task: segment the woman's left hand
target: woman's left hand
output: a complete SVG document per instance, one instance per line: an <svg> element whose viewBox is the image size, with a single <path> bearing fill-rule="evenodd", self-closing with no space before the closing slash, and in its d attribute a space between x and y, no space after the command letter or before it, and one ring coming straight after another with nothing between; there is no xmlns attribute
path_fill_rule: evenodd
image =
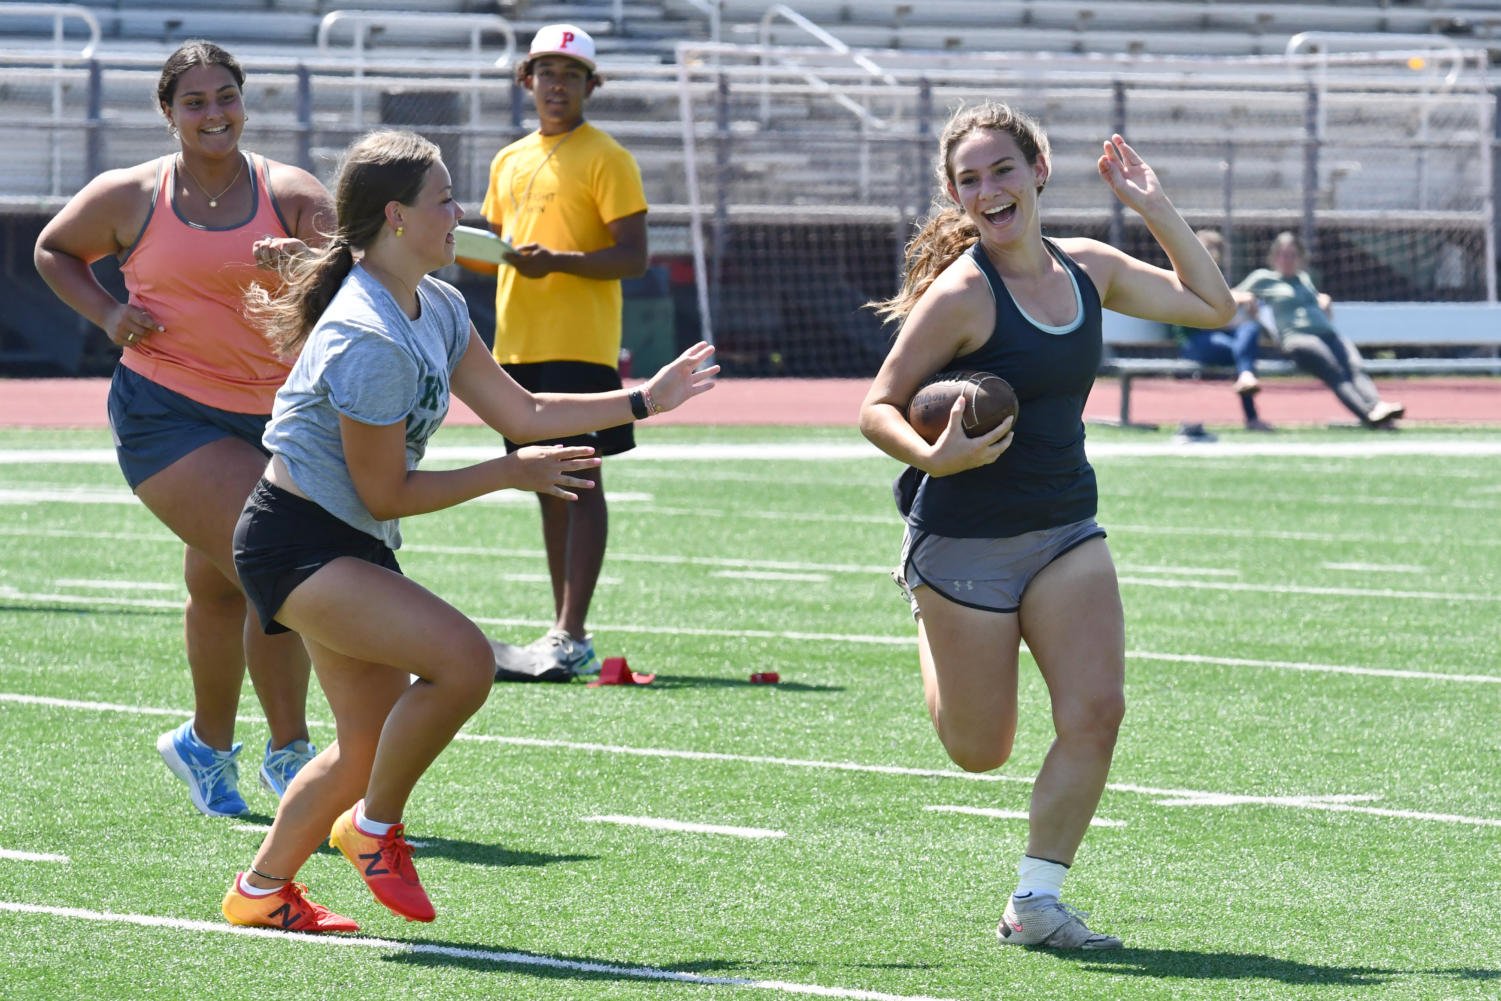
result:
<svg viewBox="0 0 1501 1001"><path fill-rule="evenodd" d="M269 269L276 269L286 260L295 255L307 252L309 248L305 242L294 237L273 237L268 235L256 241L251 248L257 265Z"/></svg>
<svg viewBox="0 0 1501 1001"><path fill-rule="evenodd" d="M672 362L662 368L647 382L645 387L658 411L663 412L673 409L690 399L714 387L714 379L721 369L717 364L704 367L713 357L715 348L706 342L700 341L685 351Z"/></svg>
<svg viewBox="0 0 1501 1001"><path fill-rule="evenodd" d="M1152 169L1142 158L1118 133L1104 144L1104 151L1098 162L1099 173L1122 203L1140 214L1165 198L1161 185Z"/></svg>

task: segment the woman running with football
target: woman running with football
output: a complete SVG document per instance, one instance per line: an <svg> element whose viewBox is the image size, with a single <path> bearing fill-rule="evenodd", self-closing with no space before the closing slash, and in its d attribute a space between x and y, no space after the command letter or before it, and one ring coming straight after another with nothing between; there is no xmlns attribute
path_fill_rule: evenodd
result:
<svg viewBox="0 0 1501 1001"><path fill-rule="evenodd" d="M1056 736L1033 786L1027 847L997 933L1001 943L1087 949L1118 949L1121 939L1089 930L1078 913L1060 902L1061 886L1102 795L1124 709L1124 625L1118 583L1103 529L1096 523L1097 483L1085 456L1082 411L1101 360L1101 308L1167 323L1214 328L1228 323L1236 307L1219 269L1167 197L1149 165L1117 134L1104 144L1098 172L1122 203L1140 215L1173 266L1165 271L1087 237L1052 240L1043 236L1039 201L1053 166L1046 137L1034 120L1004 105L987 103L958 111L943 129L937 173L947 197L908 246L903 289L877 308L902 326L861 407L861 432L882 450L914 468L903 506L906 530L897 577L913 606L926 699L933 723L952 761L969 771L992 771L1009 758L1016 729L1019 642L1025 640L1048 688ZM951 369L988 371L1012 384L1021 402L1019 427L1009 419L987 433L970 439L962 427L963 397L955 401L947 428L931 446L907 423L906 402L929 375Z"/></svg>

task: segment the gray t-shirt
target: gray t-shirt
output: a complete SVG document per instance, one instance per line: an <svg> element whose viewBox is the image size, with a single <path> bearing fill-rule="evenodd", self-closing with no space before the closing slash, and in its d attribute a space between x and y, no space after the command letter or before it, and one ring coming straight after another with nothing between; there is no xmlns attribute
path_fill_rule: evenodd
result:
<svg viewBox="0 0 1501 1001"><path fill-rule="evenodd" d="M417 320L408 319L389 292L357 263L308 337L287 379L278 392L262 443L281 458L297 487L334 516L396 548L400 545L399 519L376 520L361 501L351 479L343 451L339 419L341 414L365 424L382 426L405 420L407 469L416 468L432 435L448 411L450 377L469 344L470 321L463 297L455 288L428 275L416 289L421 311Z"/></svg>

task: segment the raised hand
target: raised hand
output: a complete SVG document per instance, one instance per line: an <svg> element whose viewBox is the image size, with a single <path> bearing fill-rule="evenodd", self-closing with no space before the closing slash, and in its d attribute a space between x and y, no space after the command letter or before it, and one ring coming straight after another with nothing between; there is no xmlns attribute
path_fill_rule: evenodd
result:
<svg viewBox="0 0 1501 1001"><path fill-rule="evenodd" d="M591 446L522 446L508 457L516 463L514 487L568 500L578 500L572 489L591 488L595 482L570 475L575 472L598 467L602 463Z"/></svg>
<svg viewBox="0 0 1501 1001"><path fill-rule="evenodd" d="M647 390L658 411L668 411L712 388L720 368L717 364L702 368L713 356L715 348L706 342L701 341L686 350L673 361L659 370L647 383Z"/></svg>
<svg viewBox="0 0 1501 1001"><path fill-rule="evenodd" d="M1140 213L1166 198L1162 187L1153 170L1142 158L1118 133L1103 144L1104 151L1098 162L1099 173L1115 194L1126 206Z"/></svg>

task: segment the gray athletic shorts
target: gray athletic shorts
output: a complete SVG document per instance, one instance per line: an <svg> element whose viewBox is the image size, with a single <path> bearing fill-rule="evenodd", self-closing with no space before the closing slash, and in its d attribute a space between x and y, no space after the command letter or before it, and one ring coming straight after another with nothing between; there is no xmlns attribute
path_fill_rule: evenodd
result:
<svg viewBox="0 0 1501 1001"><path fill-rule="evenodd" d="M924 584L958 604L992 612L1013 613L1019 609L1024 591L1036 574L1056 559L1086 541L1107 535L1092 517L1071 524L998 539L942 537L906 528L898 568L891 573L910 605L915 619L919 611L913 591Z"/></svg>

